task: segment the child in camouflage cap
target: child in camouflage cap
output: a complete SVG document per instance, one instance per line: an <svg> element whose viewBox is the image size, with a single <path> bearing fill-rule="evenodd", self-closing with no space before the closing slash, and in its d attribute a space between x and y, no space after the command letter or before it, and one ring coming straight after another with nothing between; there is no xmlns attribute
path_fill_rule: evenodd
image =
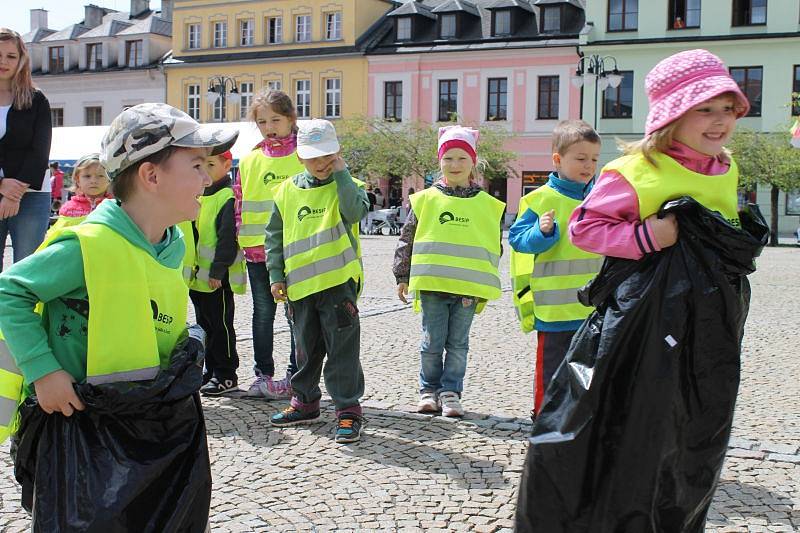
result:
<svg viewBox="0 0 800 533"><path fill-rule="evenodd" d="M83 417L92 416L92 405L84 405L73 384L86 383L96 386L118 383L146 383L170 365L171 355L179 340L185 337L188 290L180 273L185 244L175 223L196 218L204 188L212 183L204 168L205 156L229 150L239 133L199 124L186 114L166 104L141 104L125 110L113 121L102 142L101 161L111 180L116 200L104 201L82 224L66 229L47 246L0 275L0 353L11 354L0 379L16 377L21 398L1 398L7 402L34 395L44 413ZM107 487L95 486L97 516L85 516L85 510L36 508L34 530L49 516L80 516L85 530L104 530L111 510L103 507L106 492L129 494L148 489L132 474L127 482L109 474ZM58 502L56 506L77 505L79 498L41 498L40 475L36 475L34 501ZM160 521L144 513L141 523L125 522L128 530L144 531ZM120 467L91 457L99 463L94 467L114 472ZM16 431L14 419L6 422L7 434ZM202 429L202 415L198 408L194 424ZM188 519L205 527L205 518L195 516ZM0 383L0 396L7 390L10 383ZM36 312L38 302L44 302L42 315ZM69 448L71 441L58 443ZM66 473L54 472L59 479ZM134 444L138 435L129 436Z"/></svg>

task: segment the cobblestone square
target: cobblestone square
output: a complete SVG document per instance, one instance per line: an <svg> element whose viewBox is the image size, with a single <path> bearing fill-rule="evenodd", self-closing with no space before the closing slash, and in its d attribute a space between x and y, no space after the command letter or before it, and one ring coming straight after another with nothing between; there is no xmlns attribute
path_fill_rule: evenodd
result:
<svg viewBox="0 0 800 533"><path fill-rule="evenodd" d="M532 399L533 336L520 333L508 291L474 319L463 403L468 412L462 421L415 414L420 318L395 298L391 261L396 237L363 237L366 284L360 303L362 338L361 358L366 378L365 415L368 421L360 444L338 445L333 442L334 408L326 402L320 423L284 429L270 427L268 418L287 403L239 398L204 399L214 482L211 518L213 532L273 531L512 531L516 492L523 465ZM730 448L706 530L721 533L799 531L800 525L800 363L797 344L800 319L800 249L785 247L765 250L751 279L753 296L744 342L742 381ZM0 447L0 531L28 531L30 522L20 503L7 445ZM252 379L251 306L249 296L237 297L237 332L239 336L240 386L246 390ZM275 360L277 368L286 368L290 335L281 313L276 320ZM504 281L508 282L508 254L502 261Z"/></svg>

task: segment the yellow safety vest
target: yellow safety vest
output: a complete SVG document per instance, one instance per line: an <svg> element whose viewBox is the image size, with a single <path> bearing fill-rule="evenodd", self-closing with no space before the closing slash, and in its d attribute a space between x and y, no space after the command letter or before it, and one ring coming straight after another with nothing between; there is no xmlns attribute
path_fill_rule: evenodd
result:
<svg viewBox="0 0 800 533"><path fill-rule="evenodd" d="M86 383L98 385L103 383L143 381L155 378L159 370L168 366L174 348L185 329L188 289L182 281L180 271L165 267L144 251L132 245L121 235L103 224L83 224L64 231L76 234L80 244L90 310L88 324ZM18 369L0 332L0 442L16 431L18 424L17 407L26 396L22 373Z"/></svg>
<svg viewBox="0 0 800 533"><path fill-rule="evenodd" d="M501 252L500 242L501 236L500 222L506 205L485 192L469 198L449 196L433 187L410 196L411 207L418 221L412 251L409 290L414 291L416 301L419 291L434 291L475 297L487 300L496 299L501 296L501 284L498 270Z"/></svg>
<svg viewBox="0 0 800 533"><path fill-rule="evenodd" d="M195 276L196 258L196 245L192 225L192 221L184 221L177 225L180 229L182 233L185 247L184 255L182 263L182 276L187 286L191 286Z"/></svg>
<svg viewBox="0 0 800 533"><path fill-rule="evenodd" d="M512 284L512 299L517 317L520 322L521 330L527 333L534 330L535 320L533 296L530 285L534 262L534 255L516 252L512 247L510 258L510 272ZM532 192L520 198L517 217L518 221L530 206L530 201L532 197Z"/></svg>
<svg viewBox="0 0 800 533"><path fill-rule="evenodd" d="M278 189L274 198L283 219L283 250L288 300L296 301L307 296L344 283L352 279L362 286L363 274L357 222L350 229L357 245L354 249L346 226L340 215L336 181L309 189L301 189L289 178ZM352 179L360 188L365 184L356 179Z"/></svg>
<svg viewBox="0 0 800 533"><path fill-rule="evenodd" d="M265 228L271 216L273 210L276 191L283 182L297 174L303 172L304 168L295 153L282 157L269 157L263 154L262 148L258 147L241 160L239 167L242 191L241 222L238 236L239 244L244 248L263 246L265 242Z"/></svg>
<svg viewBox="0 0 800 533"><path fill-rule="evenodd" d="M738 213L738 167L732 159L730 169L724 174L713 176L693 172L665 154L656 153L652 156L659 168L654 168L640 153L621 157L607 164L600 173L611 170L621 174L633 187L638 197L640 217L643 220L659 211L665 201L687 196L691 197L710 210L718 212L733 225L739 227L740 223Z"/></svg>
<svg viewBox="0 0 800 533"><path fill-rule="evenodd" d="M568 234L568 225L571 214L582 202L560 193L548 185L544 185L524 197L521 203L540 215L552 209L555 210L555 220L559 227L560 237L554 246L542 253L534 255L514 253L511 260L516 262L512 276L518 276L517 285L521 285L524 273L519 270L521 265L533 267L528 271L530 290L515 294L516 298L522 293L521 303L531 304L517 309L524 332L533 329L536 319L545 322L558 322L583 320L591 313L592 309L581 304L577 297L577 291L597 275L602 265L603 257L580 249L570 242ZM532 258L530 262L518 260L520 255ZM520 206L520 214L524 212ZM533 315L528 314L532 309Z"/></svg>
<svg viewBox="0 0 800 533"><path fill-rule="evenodd" d="M218 241L216 227L216 219L221 209L233 197L233 192L228 186L209 196L200 197L201 206L198 217L195 223L198 229L198 239L195 257L196 265L193 278L190 283L190 289L206 293L215 291L209 286L210 270L214 257ZM229 282L234 293L239 294L246 294L246 267L243 252L239 248L235 262L228 269Z"/></svg>

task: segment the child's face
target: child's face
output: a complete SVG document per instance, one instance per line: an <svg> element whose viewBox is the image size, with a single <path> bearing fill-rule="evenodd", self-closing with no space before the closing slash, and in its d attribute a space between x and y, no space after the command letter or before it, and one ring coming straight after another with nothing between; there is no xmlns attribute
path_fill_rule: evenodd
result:
<svg viewBox="0 0 800 533"><path fill-rule="evenodd" d="M446 151L440 161L440 168L447 181L448 185L452 186L467 185L474 165L470 154L460 148L452 148Z"/></svg>
<svg viewBox="0 0 800 533"><path fill-rule="evenodd" d="M333 171L333 165L339 154L330 154L325 156L309 159L300 159L301 162L305 167L308 172L318 180L322 181L328 178Z"/></svg>
<svg viewBox="0 0 800 533"><path fill-rule="evenodd" d="M575 182L587 184L595 176L601 145L587 141L579 141L569 146L563 154L553 153L553 164L558 173L560 178Z"/></svg>
<svg viewBox="0 0 800 533"><path fill-rule="evenodd" d="M17 46L13 41L9 40L0 42L0 80L7 81L13 80L19 66L20 56Z"/></svg>
<svg viewBox="0 0 800 533"><path fill-rule="evenodd" d="M75 183L78 191L89 197L98 197L103 196L106 192L110 183L105 171L99 163L95 163L82 168L75 174Z"/></svg>
<svg viewBox="0 0 800 533"><path fill-rule="evenodd" d="M215 156L210 156L205 159L205 168L207 173L213 182L216 182L226 177L231 169L232 161L219 155Z"/></svg>
<svg viewBox="0 0 800 533"><path fill-rule="evenodd" d="M183 148L176 151L167 161L157 166L158 196L163 199L170 209L170 214L174 216L173 224L183 221L196 219L200 208L199 197L203 195L205 188L211 184L211 180L206 171L205 163L209 150L205 148Z"/></svg>
<svg viewBox="0 0 800 533"><path fill-rule="evenodd" d="M677 121L673 135L673 139L705 155L716 156L722 152L724 146L731 138L735 130L737 116L736 101L733 97L724 95L704 102L690 109Z"/></svg>
<svg viewBox="0 0 800 533"><path fill-rule="evenodd" d="M269 106L263 106L256 109L256 123L259 130L264 138L272 138L279 139L288 137L292 133L292 129L295 125L295 121L289 117L280 114L276 112Z"/></svg>

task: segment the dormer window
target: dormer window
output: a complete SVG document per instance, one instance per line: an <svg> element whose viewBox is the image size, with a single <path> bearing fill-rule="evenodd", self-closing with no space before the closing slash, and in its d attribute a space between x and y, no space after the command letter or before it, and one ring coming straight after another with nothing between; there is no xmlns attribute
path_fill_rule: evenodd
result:
<svg viewBox="0 0 800 533"><path fill-rule="evenodd" d="M440 39L450 39L456 37L456 14L441 14L440 17Z"/></svg>
<svg viewBox="0 0 800 533"><path fill-rule="evenodd" d="M561 14L562 11L561 6L550 6L548 7L542 7L541 11L542 13L542 32L544 33L561 32L561 23L562 19Z"/></svg>
<svg viewBox="0 0 800 533"><path fill-rule="evenodd" d="M400 17L396 19L397 29L397 41L409 40L412 38L411 23L411 17Z"/></svg>
<svg viewBox="0 0 800 533"><path fill-rule="evenodd" d="M493 36L505 36L511 34L511 10L498 10L493 12Z"/></svg>

